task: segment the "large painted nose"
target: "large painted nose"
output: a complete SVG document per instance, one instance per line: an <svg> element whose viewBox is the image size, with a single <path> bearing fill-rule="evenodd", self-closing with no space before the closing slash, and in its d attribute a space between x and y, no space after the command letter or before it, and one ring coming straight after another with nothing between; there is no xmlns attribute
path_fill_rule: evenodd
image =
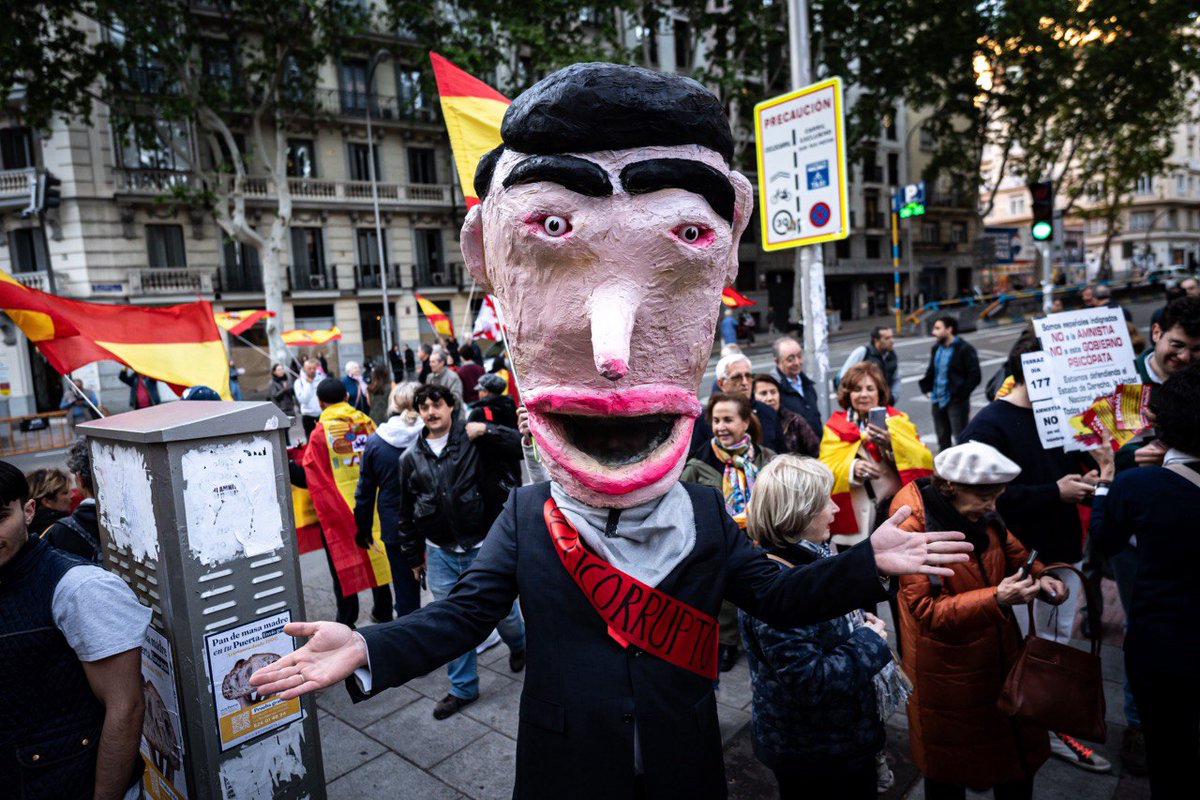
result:
<svg viewBox="0 0 1200 800"><path fill-rule="evenodd" d="M639 297L636 288L623 283L608 283L593 291L590 306L590 317L592 344L595 367L602 376L613 381L620 380L629 370L630 339L639 302Z"/></svg>

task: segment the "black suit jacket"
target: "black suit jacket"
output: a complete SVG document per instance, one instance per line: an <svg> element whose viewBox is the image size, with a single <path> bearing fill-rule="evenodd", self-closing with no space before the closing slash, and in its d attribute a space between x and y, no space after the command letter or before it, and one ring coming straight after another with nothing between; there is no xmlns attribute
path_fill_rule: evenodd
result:
<svg viewBox="0 0 1200 800"><path fill-rule="evenodd" d="M607 633L606 625L568 574L555 552L542 514L550 486L544 482L514 490L475 560L448 597L394 622L360 629L368 647L374 691L396 686L435 669L480 643L520 596L527 632L527 663L520 708L514 798L627 798L633 796L635 719L638 730L647 797L725 798L726 794L721 741L712 682L634 647L622 648ZM885 598L869 542L813 565L784 571L752 545L725 513L720 494L711 488L684 483L692 502L697 526L694 550L658 585L660 589L716 618L723 598L777 626L793 626L827 619ZM355 701L363 698L353 678L347 684Z"/></svg>

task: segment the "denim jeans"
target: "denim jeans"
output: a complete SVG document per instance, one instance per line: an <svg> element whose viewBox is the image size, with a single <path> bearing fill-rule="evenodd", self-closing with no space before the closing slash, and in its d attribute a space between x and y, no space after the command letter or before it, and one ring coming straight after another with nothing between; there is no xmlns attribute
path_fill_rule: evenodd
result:
<svg viewBox="0 0 1200 800"><path fill-rule="evenodd" d="M429 589L437 601L449 595L460 577L471 565L478 553L478 549L462 553L437 547L426 542L426 577ZM461 699L470 699L479 695L476 650L472 648L463 655L450 662L446 667L451 684L450 694ZM502 639L512 652L522 652L525 648L525 630L518 604L514 602L511 611L497 626Z"/></svg>
<svg viewBox="0 0 1200 800"><path fill-rule="evenodd" d="M404 558L399 543L384 543L392 575L392 585L395 601L394 605L396 617L400 618L420 608L420 587L416 578L412 576L412 571Z"/></svg>

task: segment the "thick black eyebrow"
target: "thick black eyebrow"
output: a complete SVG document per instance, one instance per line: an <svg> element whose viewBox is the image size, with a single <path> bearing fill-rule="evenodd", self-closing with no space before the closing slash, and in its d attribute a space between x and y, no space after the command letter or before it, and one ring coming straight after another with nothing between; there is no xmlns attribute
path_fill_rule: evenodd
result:
<svg viewBox="0 0 1200 800"><path fill-rule="evenodd" d="M727 176L703 162L688 159L658 158L630 163L623 168L620 174L621 183L625 191L631 194L643 194L670 188L676 188L695 193L703 197L714 211L733 226L735 195L732 185Z"/></svg>
<svg viewBox="0 0 1200 800"><path fill-rule="evenodd" d="M534 155L516 164L508 173L503 182L505 188L521 184L546 181L556 183L573 192L592 197L610 196L614 191L608 173L595 163L578 157L563 155Z"/></svg>

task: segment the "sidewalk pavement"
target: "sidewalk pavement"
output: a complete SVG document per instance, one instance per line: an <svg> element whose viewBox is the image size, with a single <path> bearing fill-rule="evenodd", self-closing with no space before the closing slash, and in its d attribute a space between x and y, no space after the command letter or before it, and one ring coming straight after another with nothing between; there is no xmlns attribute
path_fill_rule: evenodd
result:
<svg viewBox="0 0 1200 800"><path fill-rule="evenodd" d="M328 689L317 700L322 752L329 800L361 800L378 797L401 797L405 800L508 800L513 788L519 700L523 675L509 672L506 646L497 645L479 657L481 698L448 720L433 720L433 705L447 693L448 683L444 668L354 706L342 686ZM1037 800L1142 800L1150 797L1147 780L1121 774L1118 752L1123 731L1122 684L1124 673L1120 642L1123 617L1113 583L1105 581L1104 643L1102 649L1109 728L1108 741L1096 749L1114 763L1112 774L1100 775L1086 772L1053 758L1039 771L1034 787ZM732 672L722 674L717 702L731 800L761 800L777 796L773 775L753 757L748 727L752 696L746 660L742 657ZM910 758L906 715L900 711L889 720L887 750L897 782L885 800L924 800L923 783ZM332 619L334 603L325 556L318 551L300 557L307 618ZM370 614L370 594L360 594L363 622ZM894 630L885 603L880 606L894 643ZM990 797L969 792L968 798Z"/></svg>

